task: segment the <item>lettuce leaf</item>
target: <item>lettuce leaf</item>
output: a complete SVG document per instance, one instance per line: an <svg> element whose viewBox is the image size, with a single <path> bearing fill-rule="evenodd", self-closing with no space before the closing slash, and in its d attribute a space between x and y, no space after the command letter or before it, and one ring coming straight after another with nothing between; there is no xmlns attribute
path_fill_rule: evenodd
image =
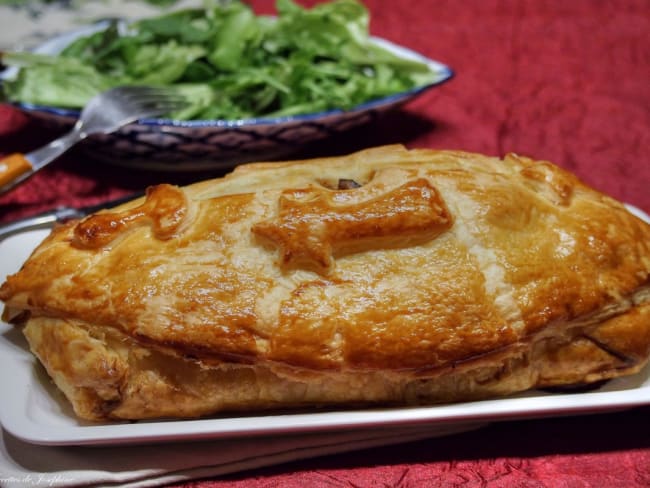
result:
<svg viewBox="0 0 650 488"><path fill-rule="evenodd" d="M51 57L26 53L5 53L2 63L21 67L16 78L3 83L4 94L9 100L47 106L80 108L94 95L112 86L134 84L176 86L188 100L188 107L170 116L182 119L236 119L266 116L287 116L339 108L349 109L361 103L431 83L440 76L423 63L399 57L371 41L369 34L369 13L358 0L336 0L307 9L290 0L276 0L277 18L258 16L244 3L233 0L217 2L202 9L186 9L132 23L123 33L115 23L97 33L77 39L56 56Z"/></svg>

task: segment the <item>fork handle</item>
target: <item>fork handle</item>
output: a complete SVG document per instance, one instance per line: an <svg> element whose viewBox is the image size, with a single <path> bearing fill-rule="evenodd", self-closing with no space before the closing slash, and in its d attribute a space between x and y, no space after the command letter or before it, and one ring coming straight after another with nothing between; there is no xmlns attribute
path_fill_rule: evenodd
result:
<svg viewBox="0 0 650 488"><path fill-rule="evenodd" d="M11 188L31 174L34 170L34 169L30 161L21 153L14 153L0 159L0 194Z"/></svg>

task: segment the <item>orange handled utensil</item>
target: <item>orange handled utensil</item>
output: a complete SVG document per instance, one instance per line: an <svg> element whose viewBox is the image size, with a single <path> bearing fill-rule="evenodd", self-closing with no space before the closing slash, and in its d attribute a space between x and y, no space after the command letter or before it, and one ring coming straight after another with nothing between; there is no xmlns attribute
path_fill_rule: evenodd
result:
<svg viewBox="0 0 650 488"><path fill-rule="evenodd" d="M17 183L21 181L25 177L33 170L33 164L22 154L18 153L14 153L0 160L0 189L13 181Z"/></svg>
<svg viewBox="0 0 650 488"><path fill-rule="evenodd" d="M7 192L54 160L78 142L92 134L101 133L110 133L129 123L139 119L163 115L183 107L183 98L173 89L141 86L124 86L110 89L96 96L85 106L71 131L41 148L27 154L14 153L0 160L0 194Z"/></svg>

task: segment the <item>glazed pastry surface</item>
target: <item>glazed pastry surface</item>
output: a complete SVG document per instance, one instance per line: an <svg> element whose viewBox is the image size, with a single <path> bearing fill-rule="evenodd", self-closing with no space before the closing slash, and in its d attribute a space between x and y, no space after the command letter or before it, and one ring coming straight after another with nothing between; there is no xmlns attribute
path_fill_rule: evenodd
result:
<svg viewBox="0 0 650 488"><path fill-rule="evenodd" d="M0 287L5 319L22 327L32 350L82 418L95 420L201 416L221 411L330 405L421 404L466 400L507 394L537 387L584 384L640 371L650 356L650 226L629 213L622 204L584 185L574 176L547 162L511 155L501 159L455 151L407 150L401 146L384 146L341 157L279 163L259 163L240 166L229 176L180 188L169 185L154 186L139 200L55 228L19 271Z"/></svg>

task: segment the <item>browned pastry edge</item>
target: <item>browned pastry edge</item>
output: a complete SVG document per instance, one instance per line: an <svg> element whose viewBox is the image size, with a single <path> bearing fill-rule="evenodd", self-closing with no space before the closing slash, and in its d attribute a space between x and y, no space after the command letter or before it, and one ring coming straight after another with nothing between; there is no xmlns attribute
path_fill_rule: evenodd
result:
<svg viewBox="0 0 650 488"><path fill-rule="evenodd" d="M579 385L636 373L647 364L650 353L650 333L634 340L634 349L620 353L620 339L630 329L640 329L650 321L650 303L593 324L578 323L573 327L562 327L557 335L548 330L506 348L432 371L407 372L369 371L327 372L289 368L283 365L207 364L145 347L114 331L97 329L54 319L32 319L24 331L31 347L57 385L71 401L77 416L89 420L183 417L189 418L230 411L252 411L285 408L388 405L420 405L475 400L511 394L534 388L562 385ZM157 395L174 398L162 406L153 401ZM51 354L52 342L64 350Z"/></svg>
<svg viewBox="0 0 650 488"><path fill-rule="evenodd" d="M463 152L414 150L391 146L342 157L300 162L242 165L228 177L182 188L165 185L151 188L145 198L55 229L20 270L0 287L5 320L22 325L31 347L80 417L95 420L114 418L194 417L226 410L252 410L283 407L438 403L504 395L536 387L588 383L640 371L650 354L650 227L626 212L622 205L582 184L572 175L551 164L511 155L502 160Z"/></svg>

